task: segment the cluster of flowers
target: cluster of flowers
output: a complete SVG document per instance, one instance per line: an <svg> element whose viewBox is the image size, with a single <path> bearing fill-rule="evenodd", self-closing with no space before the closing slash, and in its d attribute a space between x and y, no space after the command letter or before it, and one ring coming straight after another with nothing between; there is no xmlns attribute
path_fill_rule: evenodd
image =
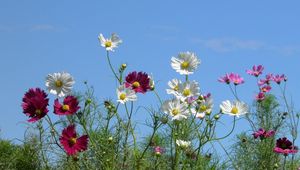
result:
<svg viewBox="0 0 300 170"><path fill-rule="evenodd" d="M58 97L54 102L53 110L54 114L63 116L64 115L71 115L75 114L80 108L78 100L75 96L70 95L73 85L75 82L72 76L69 73L63 72L61 73L57 73L49 74L46 79L46 86L49 92L57 96ZM47 93L43 90L39 88L30 88L25 94L23 98L22 108L24 114L30 117L28 121L33 123L41 119L46 116L48 112L49 100ZM84 135L80 137L78 137L75 129L75 125L71 124L63 130L61 135L59 139L61 144L68 155L74 155L78 152L84 151L87 149L88 141L88 136ZM62 102L59 101L59 98L64 98Z"/></svg>

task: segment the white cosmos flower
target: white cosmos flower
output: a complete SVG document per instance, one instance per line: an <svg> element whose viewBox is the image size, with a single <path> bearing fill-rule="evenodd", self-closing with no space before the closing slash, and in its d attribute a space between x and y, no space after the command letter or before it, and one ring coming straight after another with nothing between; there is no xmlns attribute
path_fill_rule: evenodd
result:
<svg viewBox="0 0 300 170"><path fill-rule="evenodd" d="M243 115L247 113L248 113L248 108L247 104L244 103L239 101L230 102L229 100L225 100L227 101L223 101L221 105L220 106L220 107L222 111L222 113L227 114L234 116L240 117L238 116Z"/></svg>
<svg viewBox="0 0 300 170"><path fill-rule="evenodd" d="M183 149L186 149L191 146L191 142L190 141L178 140L177 138L176 142L177 146L178 146Z"/></svg>
<svg viewBox="0 0 300 170"><path fill-rule="evenodd" d="M186 104L185 103L181 103L180 100L176 99L172 99L174 100L168 100L163 103L162 107L162 111L167 114L171 116L172 118L172 120L177 120L179 121L183 119L187 119L188 115L189 115L189 111Z"/></svg>
<svg viewBox="0 0 300 170"><path fill-rule="evenodd" d="M196 115L197 118L201 118L202 120L206 114L210 114L212 111L213 105L213 101L212 97L209 97L205 99L200 103L194 104L194 106L195 107L191 108L191 112Z"/></svg>
<svg viewBox="0 0 300 170"><path fill-rule="evenodd" d="M148 75L149 81L150 79L149 83L150 89L153 90L155 89L155 83L153 75L151 74L152 75Z"/></svg>
<svg viewBox="0 0 300 170"><path fill-rule="evenodd" d="M166 90L167 92L167 94L171 94L176 95L178 93L179 87L182 83L181 80L176 79L172 79L172 80L168 82L168 86L171 88Z"/></svg>
<svg viewBox="0 0 300 170"><path fill-rule="evenodd" d="M50 93L51 93L58 96L59 97L63 97L71 93L71 92L73 85L75 82L72 76L68 73L65 72L62 72L58 73L48 74L46 78L46 82L45 84Z"/></svg>
<svg viewBox="0 0 300 170"><path fill-rule="evenodd" d="M114 48L117 48L120 43L122 43L122 41L118 36L117 34L113 33L110 38L106 39L101 33L98 37L98 38L100 42L102 47L103 47L108 51L114 51Z"/></svg>
<svg viewBox="0 0 300 170"><path fill-rule="evenodd" d="M182 75L186 75L193 74L193 73L198 66L201 62L194 53L190 52L181 52L183 53L179 53L177 57L172 57L171 60L171 64L172 68L176 70L176 72L177 72Z"/></svg>
<svg viewBox="0 0 300 170"><path fill-rule="evenodd" d="M177 98L181 100L181 101L185 101L188 98L198 96L200 94L199 91L200 90L199 85L196 81L193 81L191 82L188 81L182 84L179 84L179 88L178 93L174 94L176 97Z"/></svg>
<svg viewBox="0 0 300 170"><path fill-rule="evenodd" d="M117 101L123 104L125 104L125 102L130 101L135 101L137 100L137 96L134 90L133 90L129 88L127 88L123 85L121 85L116 91L118 99Z"/></svg>

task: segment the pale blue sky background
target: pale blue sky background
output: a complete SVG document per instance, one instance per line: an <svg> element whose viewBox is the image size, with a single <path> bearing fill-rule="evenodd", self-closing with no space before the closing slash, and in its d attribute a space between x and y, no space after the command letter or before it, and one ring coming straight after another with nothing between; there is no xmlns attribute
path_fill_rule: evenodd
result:
<svg viewBox="0 0 300 170"><path fill-rule="evenodd" d="M40 87L45 89L44 84L45 76L49 73L64 71L71 73L76 79L75 90L83 90L85 80L95 87L95 93L101 101L110 97L115 99L115 84L105 59L105 51L99 44L97 37L100 32L107 36L114 32L119 34L124 43L111 56L113 63L117 66L122 63L128 63L128 71L141 70L153 74L157 82L157 88L163 98L169 99L164 90L167 86L167 81L173 78L180 77L170 66L170 58L180 52L189 50L195 52L203 62L191 78L200 82L202 92L211 92L215 100L215 107L224 99L233 99L228 88L224 85L217 82L218 77L227 72L238 72L246 79L246 84L239 87L241 99L250 103L256 91L254 78L245 74L245 70L255 64L263 64L266 68L265 73L284 73L289 77L288 86L288 95L293 97L297 110L300 103L299 98L300 34L299 11L300 1L292 1L279 2L271 1L253 1L249 2L233 1L174 1L169 0L137 1L118 1L114 0L104 1L68 1L64 0L54 1L28 0L24 1L10 0L0 0L0 72L1 76L0 93L1 118L0 120L1 136L8 139L17 138L22 138L26 126L19 123L28 119L22 113L21 100L25 91L31 87ZM139 95L139 104L156 106L157 102L151 93L144 95ZM240 122L235 132L245 130L243 122ZM228 131L231 118L224 118L224 122ZM142 120L145 116L141 113L137 115L137 119ZM226 131L221 131L217 133L221 135Z"/></svg>

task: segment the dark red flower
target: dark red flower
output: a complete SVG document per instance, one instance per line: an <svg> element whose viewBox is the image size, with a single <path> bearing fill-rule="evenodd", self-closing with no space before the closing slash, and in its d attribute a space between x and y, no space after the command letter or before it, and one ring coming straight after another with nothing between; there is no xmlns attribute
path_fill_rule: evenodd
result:
<svg viewBox="0 0 300 170"><path fill-rule="evenodd" d="M80 108L81 107L77 105L79 104L77 98L73 96L66 96L62 104L60 104L58 99L55 100L54 105L54 113L58 115L71 115L77 112Z"/></svg>
<svg viewBox="0 0 300 170"><path fill-rule="evenodd" d="M47 106L48 106L49 99L47 98L47 94L42 90L39 88L30 88L25 94L23 98L22 109L23 107L23 113L30 117L31 118L27 121L30 122L35 122L39 120L45 116L48 112Z"/></svg>
<svg viewBox="0 0 300 170"><path fill-rule="evenodd" d="M262 128L260 128L260 129L252 134L256 140L258 137L262 140L266 138L271 137L275 135L275 131L273 130L271 130L267 131Z"/></svg>
<svg viewBox="0 0 300 170"><path fill-rule="evenodd" d="M129 73L126 77L125 87L127 88L129 87L133 89L136 93L145 93L149 90L151 89L150 84L150 79L147 73L143 72L138 72L138 74L136 71Z"/></svg>
<svg viewBox="0 0 300 170"><path fill-rule="evenodd" d="M285 136L284 138L280 138L276 141L276 145L274 149L272 150L277 153L284 154L286 157L289 154L294 154L298 152L298 149L295 145L294 147L291 141L289 141Z"/></svg>
<svg viewBox="0 0 300 170"><path fill-rule="evenodd" d="M62 133L62 136L59 138L60 142L63 146L63 147L68 155L74 155L78 153L76 152L81 152L87 150L88 142L88 136L86 135L80 136L82 137L77 138L76 130L75 129L75 125L70 125L64 129Z"/></svg>

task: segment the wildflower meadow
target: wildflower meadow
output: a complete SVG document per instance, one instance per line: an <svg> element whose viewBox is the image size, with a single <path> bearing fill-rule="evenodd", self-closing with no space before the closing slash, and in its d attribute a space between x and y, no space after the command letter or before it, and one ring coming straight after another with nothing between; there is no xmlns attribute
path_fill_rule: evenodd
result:
<svg viewBox="0 0 300 170"><path fill-rule="evenodd" d="M26 137L24 144L20 146L15 146L8 142L1 140L1 169L13 169L21 166L27 169L176 169L297 169L300 165L298 150L296 143L299 125L299 113L295 112L290 102L286 96L286 86L288 79L286 75L273 73L265 74L268 69L261 65L255 65L251 68L245 69L248 76L244 78L239 74L230 72L215 79L233 94L234 100L226 100L220 103L214 103L214 94L202 92L200 86L201 82L193 79L192 75L202 65L202 61L195 52L186 51L170 57L170 66L177 73L177 77L170 77L165 86L165 93L159 94L156 90L157 82L154 75L128 67L126 63L116 67L111 61L114 53L125 42L114 32L110 37L106 37L102 34L98 35L99 45L106 54L106 58L102 58L108 65L117 85L106 90L115 91L115 96L110 96L109 100L101 101L97 100L93 93L93 88L85 81L86 91L77 91L73 87L75 79L69 72L58 72L45 75L45 87L33 87L25 91L21 106L23 110L22 118L28 122L28 128L34 129ZM230 148L221 147L227 158L220 157L217 152L212 152L212 146L223 141L228 138L234 138L230 135L238 128L235 123L244 118L248 122L250 129L238 135L234 147ZM257 92L252 103L245 103L238 92L239 87L246 83L246 79L255 79L257 83L253 85ZM145 119L144 122L148 129L144 135L137 134L136 130L140 125L133 121L133 117L138 112L150 115L151 119ZM149 106L138 106L135 101L144 99L145 93L152 93L157 99L157 107ZM225 135L215 132L225 116L232 119L229 130ZM277 94L271 93L274 88L279 88L281 93ZM10 156L25 160L18 160L8 161ZM282 96L284 102L280 103L277 96ZM54 101L50 100L49 95L56 97Z"/></svg>

